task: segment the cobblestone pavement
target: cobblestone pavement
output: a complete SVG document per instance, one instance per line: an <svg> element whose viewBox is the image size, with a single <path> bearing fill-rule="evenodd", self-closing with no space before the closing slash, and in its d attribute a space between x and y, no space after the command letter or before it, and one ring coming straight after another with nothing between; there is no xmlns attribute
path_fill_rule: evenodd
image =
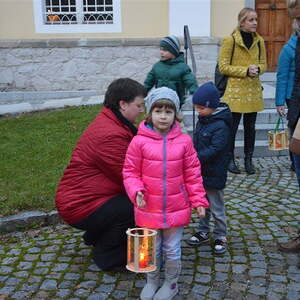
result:
<svg viewBox="0 0 300 300"><path fill-rule="evenodd" d="M259 171L256 175L246 176L245 174L230 176L225 193L229 230L229 246L228 253L222 257L214 256L210 245L193 248L183 242L183 268L180 280L180 294L174 299L273 299L300 299L300 270L297 266L300 254L290 254L280 253L277 249L276 243L287 241L295 233L298 221L300 221L300 207L299 194L295 174L289 170L289 162L287 157L280 158L265 158L255 159L256 166ZM144 274L102 272L91 261L91 249L83 244L81 237L82 233L62 224L55 227L46 227L23 232L11 233L1 237L0 252L0 299L86 299L90 300L103 299L137 299L144 282ZM191 225L185 229L185 240L197 229L195 214Z"/></svg>

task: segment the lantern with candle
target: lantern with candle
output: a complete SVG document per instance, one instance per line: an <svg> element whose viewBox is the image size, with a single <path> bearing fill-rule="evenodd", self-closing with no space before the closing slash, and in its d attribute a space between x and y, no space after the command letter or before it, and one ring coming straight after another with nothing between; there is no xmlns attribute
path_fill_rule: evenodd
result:
<svg viewBox="0 0 300 300"><path fill-rule="evenodd" d="M157 233L155 230L146 228L133 228L127 230L127 237L128 241L127 248L127 263L126 268L133 272L143 272L141 273L156 271L156 237Z"/></svg>

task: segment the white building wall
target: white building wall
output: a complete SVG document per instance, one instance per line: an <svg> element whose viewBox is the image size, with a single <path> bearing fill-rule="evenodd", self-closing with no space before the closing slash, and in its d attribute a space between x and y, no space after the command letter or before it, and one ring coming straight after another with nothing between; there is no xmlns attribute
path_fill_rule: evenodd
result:
<svg viewBox="0 0 300 300"><path fill-rule="evenodd" d="M211 0L169 0L169 29L170 33L179 37L183 37L183 29L184 25L188 25L190 34L192 36L210 36L211 32Z"/></svg>

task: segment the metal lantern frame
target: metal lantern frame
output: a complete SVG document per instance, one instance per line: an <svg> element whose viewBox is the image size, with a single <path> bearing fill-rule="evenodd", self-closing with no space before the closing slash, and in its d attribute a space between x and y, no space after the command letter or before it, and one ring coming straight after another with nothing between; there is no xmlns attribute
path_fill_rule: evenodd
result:
<svg viewBox="0 0 300 300"><path fill-rule="evenodd" d="M145 273L155 271L157 267L156 264L156 241L157 231L152 229L146 228L131 228L126 231L127 237L127 263L126 268L132 272L141 273Z"/></svg>

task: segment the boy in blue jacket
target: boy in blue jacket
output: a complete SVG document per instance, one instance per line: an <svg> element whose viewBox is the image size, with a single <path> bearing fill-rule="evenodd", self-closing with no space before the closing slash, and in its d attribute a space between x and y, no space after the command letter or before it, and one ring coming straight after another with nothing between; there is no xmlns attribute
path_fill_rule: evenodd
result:
<svg viewBox="0 0 300 300"><path fill-rule="evenodd" d="M199 231L192 236L187 242L191 245L200 245L209 241L209 223L211 214L214 220L213 239L214 237L214 254L225 254L227 247L227 239L226 241L227 229L225 208L224 201L224 189L227 178L227 169L230 158L229 149L229 144L231 132L232 120L231 112L227 104L220 102L219 92L212 82L207 82L199 87L193 96L193 103L199 115L194 136L194 146L198 154L201 165L204 186L206 191L210 206L206 211L206 215L199 223Z"/></svg>
<svg viewBox="0 0 300 300"><path fill-rule="evenodd" d="M195 76L192 72L188 65L184 61L184 56L183 52L180 52L180 43L178 39L174 36L168 36L163 38L160 42L160 61L154 64L151 70L148 74L144 82L144 86L148 93L153 87L157 88L162 87L167 87L174 90L177 94L180 100L180 107L184 104L185 89L187 89L192 95L198 87L198 85Z"/></svg>

